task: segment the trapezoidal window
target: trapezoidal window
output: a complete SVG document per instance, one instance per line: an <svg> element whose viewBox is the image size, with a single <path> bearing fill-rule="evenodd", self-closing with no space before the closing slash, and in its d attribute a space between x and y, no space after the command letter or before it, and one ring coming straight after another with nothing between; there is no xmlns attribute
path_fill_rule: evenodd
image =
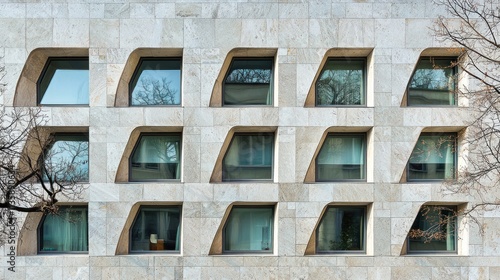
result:
<svg viewBox="0 0 500 280"><path fill-rule="evenodd" d="M129 160L129 181L172 180L179 180L181 170L180 166L181 158L181 151L182 137L180 133L142 133L136 145L133 150Z"/></svg>
<svg viewBox="0 0 500 280"><path fill-rule="evenodd" d="M84 253L88 252L88 210L87 206L60 206L57 214L53 214L49 213L44 215L38 228L38 249L39 253L64 253L79 252Z"/></svg>
<svg viewBox="0 0 500 280"><path fill-rule="evenodd" d="M232 139L228 149L224 157L222 165L222 180L225 181L252 180L272 180L273 172L273 161L274 139L274 133L235 133Z"/></svg>
<svg viewBox="0 0 500 280"><path fill-rule="evenodd" d="M273 66L274 60L273 56L268 58L233 58L227 74L224 79L223 88L223 103L225 106L232 105L272 105L273 101Z"/></svg>
<svg viewBox="0 0 500 280"><path fill-rule="evenodd" d="M456 227L457 223L456 212L456 206L423 205L421 208L412 226L407 239L408 249L408 253L417 253L456 252L457 239L456 234Z"/></svg>
<svg viewBox="0 0 500 280"><path fill-rule="evenodd" d="M41 160L44 181L73 182L89 182L89 149L88 134L84 133L58 133L51 135L52 139L50 141L51 145L45 150Z"/></svg>
<svg viewBox="0 0 500 280"><path fill-rule="evenodd" d="M43 105L85 105L89 104L89 64L88 57L80 58L49 58L41 75L37 83L37 94L38 104Z"/></svg>
<svg viewBox="0 0 500 280"><path fill-rule="evenodd" d="M366 180L366 133L356 134L329 133L326 138L316 158L316 181L333 181L356 180Z"/></svg>
<svg viewBox="0 0 500 280"><path fill-rule="evenodd" d="M427 106L456 105L456 79L457 69L456 65L457 61L457 57L449 58L444 58L423 57L419 61L408 85L408 106Z"/></svg>
<svg viewBox="0 0 500 280"><path fill-rule="evenodd" d="M366 58L329 58L326 62L315 84L316 92L316 106L336 106L347 105L351 106L360 105L366 105Z"/></svg>
<svg viewBox="0 0 500 280"><path fill-rule="evenodd" d="M233 206L223 230L223 253L243 253L247 252L256 253L273 253L273 242L274 206Z"/></svg>
<svg viewBox="0 0 500 280"><path fill-rule="evenodd" d="M180 245L181 206L141 206L130 230L130 252L166 251L179 251Z"/></svg>
<svg viewBox="0 0 500 280"><path fill-rule="evenodd" d="M456 147L457 135L456 133L422 133L418 139L408 162L407 169L407 181L436 180L447 180L455 178L456 171L457 151Z"/></svg>
<svg viewBox="0 0 500 280"><path fill-rule="evenodd" d="M342 206L330 205L326 210L316 230L316 253L324 253L363 252L365 251L366 229L366 206Z"/></svg>
<svg viewBox="0 0 500 280"><path fill-rule="evenodd" d="M130 105L135 106L171 105L181 105L181 58L141 58L130 82L129 88L130 92Z"/></svg>

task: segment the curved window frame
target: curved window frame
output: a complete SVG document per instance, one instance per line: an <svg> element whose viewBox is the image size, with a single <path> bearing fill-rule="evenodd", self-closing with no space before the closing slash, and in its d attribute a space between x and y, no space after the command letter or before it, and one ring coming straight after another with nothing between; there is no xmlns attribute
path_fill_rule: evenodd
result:
<svg viewBox="0 0 500 280"><path fill-rule="evenodd" d="M222 107L258 107L263 106L268 107L272 107L274 103L274 74L275 66L274 68L275 61L275 57L233 57L226 73L222 82ZM269 88L268 90L270 96L267 98L270 100L270 104L264 104L266 103L258 104L226 104L226 81L228 77L232 72L234 63L240 61L258 61L269 62L271 63L270 74L270 83L244 83L242 84L259 85L268 84Z"/></svg>
<svg viewBox="0 0 500 280"><path fill-rule="evenodd" d="M129 232L129 254L159 254L157 253L166 254L176 254L180 253L182 244L182 205L141 205L138 210L130 227ZM160 209L178 209L179 213L179 219L178 230L176 239L177 245L176 243L175 247L179 248L175 250L169 250L151 249L151 243L150 246L150 250L132 250L132 243L133 237L132 239L133 231L134 227L141 214L144 209L149 209L152 211ZM156 240L160 240L159 238ZM151 235L150 238L151 241Z"/></svg>
<svg viewBox="0 0 500 280"><path fill-rule="evenodd" d="M47 213L43 215L37 228L37 253L40 254L88 254L89 242L88 230L89 226L88 217L88 205L63 205L59 207L59 212L56 214L47 214ZM87 250L83 251L42 251L43 228L47 215L57 215L61 214L61 211L67 211L61 209L72 209L78 210L82 210L86 212L86 219L87 240L86 244ZM72 223L68 221L69 224L74 224Z"/></svg>
<svg viewBox="0 0 500 280"><path fill-rule="evenodd" d="M67 104L49 103L46 104L41 102L46 92L41 93L41 84L46 77L47 73L49 67L52 62L61 61L86 61L87 65L86 69L79 69L82 70L86 70L89 74L89 57L49 57L47 60L36 84L37 104L39 106L88 106L90 101L90 88L87 88L87 103L74 103L76 104L71 103ZM89 76L87 79L87 86L89 86L90 78ZM53 77L52 74L51 81ZM50 80L48 84L50 84Z"/></svg>
<svg viewBox="0 0 500 280"><path fill-rule="evenodd" d="M321 70L317 78L314 82L315 92L315 106L318 107L367 107L367 57L328 57ZM334 104L328 105L318 104L318 83L326 68L329 63L344 62L348 62L351 61L358 61L363 63L362 72L362 83L363 81L362 90L362 96L359 98L364 101L359 104Z"/></svg>
<svg viewBox="0 0 500 280"><path fill-rule="evenodd" d="M133 148L129 157L128 164L128 178L129 182L180 182L182 177L182 144L183 138L181 132L168 132L164 133L152 132L141 132ZM179 172L179 178L171 179L132 179L132 159L139 146L141 142L142 137L147 137L150 136L179 136L179 152L178 150L179 158L178 166Z"/></svg>
<svg viewBox="0 0 500 280"><path fill-rule="evenodd" d="M146 107L150 106L159 107L180 107L182 103L182 68L183 64L182 57L141 57L138 62L133 74L132 75L128 84L129 90L129 107ZM139 81L140 75L144 69L141 69L144 62L148 62L149 61L158 61L156 62L166 61L179 62L179 94L178 92L179 104L133 104L133 98L132 94Z"/></svg>

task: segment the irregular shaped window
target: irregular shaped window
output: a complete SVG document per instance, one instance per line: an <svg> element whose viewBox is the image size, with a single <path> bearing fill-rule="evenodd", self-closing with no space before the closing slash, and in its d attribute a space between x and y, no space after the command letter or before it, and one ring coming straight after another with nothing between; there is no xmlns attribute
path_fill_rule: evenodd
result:
<svg viewBox="0 0 500 280"><path fill-rule="evenodd" d="M89 148L88 135L83 133L61 133L52 135L53 139L51 146L45 151L43 166L44 181L53 180L63 182L89 182Z"/></svg>
<svg viewBox="0 0 500 280"><path fill-rule="evenodd" d="M223 252L227 253L248 252L252 252L273 253L273 234L274 206L233 206L223 230Z"/></svg>
<svg viewBox="0 0 500 280"><path fill-rule="evenodd" d="M430 180L441 180L454 179L456 172L456 161L457 159L456 144L457 133L422 133L419 138L413 150L408 163L407 170L407 181Z"/></svg>
<svg viewBox="0 0 500 280"><path fill-rule="evenodd" d="M273 157L274 135L273 133L257 133L253 134L239 133L234 135L223 160L222 175L222 181L243 180L271 180L273 175Z"/></svg>
<svg viewBox="0 0 500 280"><path fill-rule="evenodd" d="M88 252L88 210L86 206L60 206L58 214L47 214L43 217L38 229L39 239L39 252L65 253L76 252Z"/></svg>
<svg viewBox="0 0 500 280"><path fill-rule="evenodd" d="M320 150L316 159L316 181L331 181L354 180L366 180L366 134L347 134L329 133L326 138Z"/></svg>
<svg viewBox="0 0 500 280"><path fill-rule="evenodd" d="M130 104L134 106L169 105L180 105L181 101L181 65L182 63L180 58L142 58L132 78L129 86L130 90Z"/></svg>
<svg viewBox="0 0 500 280"><path fill-rule="evenodd" d="M181 145L181 134L177 133L153 134L143 133L139 138L130 158L130 162L129 177L130 181L166 180L171 179L180 179Z"/></svg>
<svg viewBox="0 0 500 280"><path fill-rule="evenodd" d="M181 206L141 206L130 230L130 251L133 252L160 251L179 251L180 245L180 228Z"/></svg>
<svg viewBox="0 0 500 280"><path fill-rule="evenodd" d="M273 92L273 58L263 58L259 59L253 58L234 58L223 83L223 105L273 105Z"/></svg>
<svg viewBox="0 0 500 280"><path fill-rule="evenodd" d="M428 57L420 59L413 74L408 87L408 106L422 106L445 105L456 105L456 96L455 92L456 86L456 75L457 71L456 62L456 58L433 58Z"/></svg>
<svg viewBox="0 0 500 280"><path fill-rule="evenodd" d="M316 106L328 106L351 105L366 105L366 60L363 58L329 58L325 64L316 82Z"/></svg>
<svg viewBox="0 0 500 280"><path fill-rule="evenodd" d="M37 84L38 103L41 105L82 105L89 104L89 65L88 58L50 58L47 63Z"/></svg>

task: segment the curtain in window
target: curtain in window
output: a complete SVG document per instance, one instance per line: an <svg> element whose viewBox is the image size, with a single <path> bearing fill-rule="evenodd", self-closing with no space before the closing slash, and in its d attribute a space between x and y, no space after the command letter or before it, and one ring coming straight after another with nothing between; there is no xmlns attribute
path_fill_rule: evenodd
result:
<svg viewBox="0 0 500 280"><path fill-rule="evenodd" d="M225 251L272 251L273 221L273 208L265 207L261 208L237 207L233 207L233 208L226 224L224 235Z"/></svg>
<svg viewBox="0 0 500 280"><path fill-rule="evenodd" d="M317 242L316 246L318 251L331 251L354 250L363 250L364 220L365 207L329 207L325 213L317 230Z"/></svg>
<svg viewBox="0 0 500 280"><path fill-rule="evenodd" d="M317 180L320 181L338 180L361 179L365 179L365 135L328 135L317 157Z"/></svg>
<svg viewBox="0 0 500 280"><path fill-rule="evenodd" d="M455 105L455 67L451 67L453 62L452 59L436 59L424 58L419 61L410 82L408 94L408 105Z"/></svg>
<svg viewBox="0 0 500 280"><path fill-rule="evenodd" d="M456 169L455 164L455 142L456 134L422 134L419 138L409 159L408 174L408 180L425 180L450 179L454 178Z"/></svg>
<svg viewBox="0 0 500 280"><path fill-rule="evenodd" d="M456 218L454 217L453 210L447 207L430 205L422 207L413 224L410 230L421 230L426 234L422 237L410 238L408 239L409 243L409 251L455 251L455 246L456 238L455 238Z"/></svg>
<svg viewBox="0 0 500 280"><path fill-rule="evenodd" d="M176 206L174 207L163 208L153 207L143 207L138 213L138 215L131 228L131 251L165 250L179 250L180 226L180 208Z"/></svg>
<svg viewBox="0 0 500 280"><path fill-rule="evenodd" d="M43 222L41 237L41 251L69 252L74 251L88 251L88 231L87 210L79 208L61 208L57 215L48 214L45 218Z"/></svg>
<svg viewBox="0 0 500 280"><path fill-rule="evenodd" d="M180 156L181 135L142 135L140 141L131 158L131 180L162 179L180 179Z"/></svg>

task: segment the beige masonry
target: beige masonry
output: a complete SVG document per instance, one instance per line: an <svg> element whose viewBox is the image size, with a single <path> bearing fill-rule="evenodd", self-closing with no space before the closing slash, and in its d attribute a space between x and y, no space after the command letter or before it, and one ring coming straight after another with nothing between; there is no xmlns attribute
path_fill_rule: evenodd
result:
<svg viewBox="0 0 500 280"><path fill-rule="evenodd" d="M484 235L480 235L476 224L460 219L456 252L444 254L406 254L406 237L421 206L441 204L465 208L480 199L474 195L451 195L440 182L406 182L405 169L416 142L421 132L455 132L459 134L458 166L461 171L468 163L459 156L468 153L464 138L473 110L465 96L459 96L456 107L406 107L406 90L420 56L457 56L462 49L436 39L430 29L439 15L456 22L446 11L432 0L414 1L337 1L191 1L175 0L170 2L132 1L111 2L98 0L88 2L62 1L19 2L6 0L0 4L0 66L5 66L5 91L0 97L0 102L9 110L15 107L37 107L36 84L48 57L89 56L89 106L40 106L48 127L56 132L89 131L89 183L77 202L61 197L61 204L88 205L88 254L38 254L37 231L42 215L16 213L20 229L16 243L16 272L9 272L7 262L8 244L0 248L0 279L382 279L500 279L500 211L480 213L478 219L484 223ZM129 157L141 132L182 132L181 179L177 181L128 182ZM141 57L182 57L181 105L164 107L129 106L129 82ZM234 132L275 132L273 180L264 182L222 182L222 160ZM315 182L315 159L328 132L365 132L367 136L367 182ZM273 254L223 254L222 249L222 229L233 205L275 205ZM315 82L328 57L366 57L366 107L315 107ZM233 57L274 57L273 106L222 106L222 82ZM130 229L140 205L182 205L180 251L175 253L129 254ZM354 254L315 254L315 230L328 205L366 205L366 252ZM459 87L469 86L469 79L460 72Z"/></svg>

